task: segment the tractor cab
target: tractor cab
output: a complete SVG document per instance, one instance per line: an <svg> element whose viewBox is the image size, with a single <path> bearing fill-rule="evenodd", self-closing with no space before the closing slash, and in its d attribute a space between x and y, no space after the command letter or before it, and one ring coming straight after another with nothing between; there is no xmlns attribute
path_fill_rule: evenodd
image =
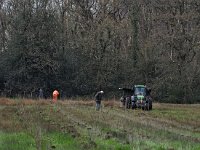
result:
<svg viewBox="0 0 200 150"><path fill-rule="evenodd" d="M133 88L134 94L135 96L140 95L145 96L149 96L151 91L152 90L148 88L144 85L135 85Z"/></svg>
<svg viewBox="0 0 200 150"><path fill-rule="evenodd" d="M133 87L134 95L140 95L145 96L146 94L146 87L142 85L136 85Z"/></svg>

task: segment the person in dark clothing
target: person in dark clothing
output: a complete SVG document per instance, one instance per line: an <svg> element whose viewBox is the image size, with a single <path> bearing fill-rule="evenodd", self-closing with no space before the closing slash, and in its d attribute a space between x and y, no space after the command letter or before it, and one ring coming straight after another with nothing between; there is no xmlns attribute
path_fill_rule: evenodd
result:
<svg viewBox="0 0 200 150"><path fill-rule="evenodd" d="M40 87L39 92L39 99L43 99L43 91Z"/></svg>
<svg viewBox="0 0 200 150"><path fill-rule="evenodd" d="M100 91L96 93L95 96L96 106L96 110L100 110L101 104L102 96L104 92L102 91Z"/></svg>

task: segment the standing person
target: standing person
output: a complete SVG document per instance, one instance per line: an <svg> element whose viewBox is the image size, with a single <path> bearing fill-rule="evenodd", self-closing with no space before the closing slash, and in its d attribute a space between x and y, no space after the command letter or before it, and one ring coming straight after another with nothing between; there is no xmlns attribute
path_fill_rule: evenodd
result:
<svg viewBox="0 0 200 150"><path fill-rule="evenodd" d="M53 93L53 103L56 103L58 98L59 92L56 90L54 90Z"/></svg>
<svg viewBox="0 0 200 150"><path fill-rule="evenodd" d="M41 87L39 90L39 99L43 99L43 91Z"/></svg>
<svg viewBox="0 0 200 150"><path fill-rule="evenodd" d="M95 96L96 106L96 110L99 110L101 106L101 104L102 96L104 92L102 91L100 91L96 93Z"/></svg>

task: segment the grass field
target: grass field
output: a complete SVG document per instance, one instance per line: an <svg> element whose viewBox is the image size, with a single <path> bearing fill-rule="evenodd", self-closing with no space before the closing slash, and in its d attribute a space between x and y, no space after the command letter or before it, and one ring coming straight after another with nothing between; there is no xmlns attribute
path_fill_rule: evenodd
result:
<svg viewBox="0 0 200 150"><path fill-rule="evenodd" d="M13 100L4 98L0 98L0 150L49 150L53 149L60 150L77 150L81 149L86 150L141 150L200 150L200 104L194 105L165 104L157 103L153 104L153 111L131 110L126 110L119 107L119 102L113 101L104 101L101 111L95 111L94 105L95 107L94 101L74 101L70 100L60 101L56 104L51 104L49 100L42 100L38 101L17 99Z"/></svg>

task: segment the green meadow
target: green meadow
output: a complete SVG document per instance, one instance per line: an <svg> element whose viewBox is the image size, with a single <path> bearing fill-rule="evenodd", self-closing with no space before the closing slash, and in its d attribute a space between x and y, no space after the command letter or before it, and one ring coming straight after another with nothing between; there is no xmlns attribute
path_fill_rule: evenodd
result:
<svg viewBox="0 0 200 150"><path fill-rule="evenodd" d="M95 111L95 105L93 101L74 101L70 100L60 101L56 104L52 104L47 100L34 101L32 100L14 100L2 98L0 102L0 150L47 150L51 149L62 150L77 150L81 149L96 150L176 150L200 150L200 105L198 104L187 105L173 104L167 104L157 103L153 105L153 110L151 111L136 110L126 109L119 107L119 102L113 101L104 101L101 111Z"/></svg>

